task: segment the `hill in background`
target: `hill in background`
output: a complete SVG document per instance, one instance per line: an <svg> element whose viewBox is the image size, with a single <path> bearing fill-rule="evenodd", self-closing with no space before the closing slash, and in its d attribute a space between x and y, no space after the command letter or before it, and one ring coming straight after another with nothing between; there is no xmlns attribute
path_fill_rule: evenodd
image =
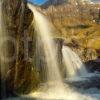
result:
<svg viewBox="0 0 100 100"><path fill-rule="evenodd" d="M74 3L78 0L73 0L73 2L72 3L68 1L62 0L49 0L43 5L42 6L42 13L43 11L45 15L47 15L55 27L57 31L56 37L64 38L66 41L68 45L69 43L71 47L75 49L77 48L76 52L78 50L83 52L82 54L78 54L83 56L80 58L87 60L95 59L96 56L100 56L99 53L96 54L93 52L100 51L100 4L92 4L88 2L89 3L79 3L81 2ZM92 53L93 57L89 57L91 56L88 54L89 49ZM87 55L84 56L86 57L83 57L84 50L86 50ZM78 46L78 48L74 45L77 44Z"/></svg>

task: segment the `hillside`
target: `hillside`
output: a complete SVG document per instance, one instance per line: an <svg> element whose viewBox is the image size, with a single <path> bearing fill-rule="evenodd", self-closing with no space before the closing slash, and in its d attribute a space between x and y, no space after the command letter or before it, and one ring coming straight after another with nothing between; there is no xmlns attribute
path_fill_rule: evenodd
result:
<svg viewBox="0 0 100 100"><path fill-rule="evenodd" d="M41 6L44 8L46 8L52 5L57 6L55 5L60 5L64 3L67 3L68 0L48 0Z"/></svg>
<svg viewBox="0 0 100 100"><path fill-rule="evenodd" d="M48 8L50 6L55 6L62 5L67 3L68 4L84 4L91 3L91 1L89 0L48 0L41 6L44 8Z"/></svg>
<svg viewBox="0 0 100 100"><path fill-rule="evenodd" d="M78 55L82 55L82 58L87 61L88 60L95 59L96 56L99 56L99 54L93 53L99 50L98 49L100 50L100 5L98 4L78 4L80 3L76 4L64 3L63 4L54 6L55 5L48 6L48 8L44 9L43 10L45 15L47 15L53 24L57 32L56 36L62 38L64 38L67 42L67 44L71 44L70 46L75 49L76 48L76 52L78 50L81 50L83 53ZM92 53L93 57L89 57L90 55L88 53L89 49ZM78 49L75 46L74 48L75 43L79 45ZM83 56L86 49L87 53L84 58ZM92 45L93 44L95 45Z"/></svg>

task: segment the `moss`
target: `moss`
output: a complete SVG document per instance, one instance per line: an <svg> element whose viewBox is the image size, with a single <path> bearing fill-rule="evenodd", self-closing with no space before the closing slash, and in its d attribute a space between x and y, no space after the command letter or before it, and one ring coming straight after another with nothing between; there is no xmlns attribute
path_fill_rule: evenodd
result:
<svg viewBox="0 0 100 100"><path fill-rule="evenodd" d="M18 66L19 69L15 71L17 71L16 74L17 72L17 76L15 76L15 80L16 79L14 84L15 88L14 86L16 92L21 93L30 93L28 92L33 91L38 87L39 83L39 78L35 69L36 68L32 67L34 66L29 63L23 61L23 62L22 64L22 60L21 62L19 62L17 66Z"/></svg>

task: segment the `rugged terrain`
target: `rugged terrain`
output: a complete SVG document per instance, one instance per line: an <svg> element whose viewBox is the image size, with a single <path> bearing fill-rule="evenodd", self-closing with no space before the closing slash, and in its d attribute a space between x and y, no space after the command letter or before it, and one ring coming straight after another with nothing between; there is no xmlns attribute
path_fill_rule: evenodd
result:
<svg viewBox="0 0 100 100"><path fill-rule="evenodd" d="M53 4L49 2L50 3L47 2L43 5L41 7L37 7L37 9L45 15L49 17L48 18L52 23L55 28L54 38L58 40L64 40L63 45L66 45L72 48L81 58L83 60L91 71L96 71L94 70L100 71L100 21L100 5L98 4L91 4L85 3L87 4L77 3L69 3L64 1L60 2L62 0L58 0L59 1L54 3ZM18 0L20 1L12 0L3 0L3 8L4 12L3 15L6 22L7 32L8 30L8 35L12 37L17 40L16 47L17 54L16 55L16 59L8 64L9 70L7 71L6 78L4 79L3 80L0 76L0 81L4 80L6 80L7 94L8 92L11 96L10 92L14 91L18 93L28 93L32 90L34 91L38 85L40 81L39 76L39 72L37 72L35 64L35 60L36 44L36 35L34 30L34 26L31 25L34 16L27 6L27 1L25 0ZM33 40L29 42L29 54L31 58L32 56L33 62L27 61L24 58L24 52L23 47L24 49L23 41L20 40L24 37L24 35L29 37ZM13 55L13 49L14 49L12 45L8 43L8 54ZM93 67L89 67L92 63ZM50 1L54 2L53 0Z"/></svg>
<svg viewBox="0 0 100 100"><path fill-rule="evenodd" d="M96 57L100 55L99 53L100 49L100 5L98 4L76 4L64 3L64 4L53 6L55 5L51 5L46 8L47 9L41 9L43 10L45 15L47 15L53 24L55 28L57 33L56 32L55 36L58 37L65 39L66 44L67 44L73 48L74 50L75 48L77 53L78 52L78 53L84 61L92 60L96 58ZM82 52L83 53L79 53L78 51Z"/></svg>

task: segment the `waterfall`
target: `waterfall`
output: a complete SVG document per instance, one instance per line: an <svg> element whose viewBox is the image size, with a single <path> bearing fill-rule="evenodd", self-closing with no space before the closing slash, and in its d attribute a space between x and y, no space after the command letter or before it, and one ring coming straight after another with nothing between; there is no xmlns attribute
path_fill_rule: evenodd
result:
<svg viewBox="0 0 100 100"><path fill-rule="evenodd" d="M63 60L66 68L66 72L68 76L69 77L82 76L84 76L88 73L86 69L84 64L82 62L78 55L74 52L68 47L67 46L63 46L62 52L63 54Z"/></svg>
<svg viewBox="0 0 100 100"><path fill-rule="evenodd" d="M34 20L33 24L35 24L35 29L38 35L36 36L40 37L42 48L43 46L43 50L45 55L46 62L47 72L47 84L49 84L50 88L47 90L54 95L55 93L53 92L56 92L56 95L60 96L62 93L64 96L65 91L64 87L60 73L58 66L59 66L57 61L56 54L57 56L55 49L55 44L52 38L52 29L50 28L51 26L49 22L46 18L45 16L44 16L35 9L33 5L29 4L28 5L30 9L31 9L34 14Z"/></svg>
<svg viewBox="0 0 100 100"><path fill-rule="evenodd" d="M47 81L42 87L42 89L40 85L40 89L37 91L33 93L33 92L28 95L29 96L35 97L36 98L40 100L40 99L45 100L73 100L74 97L74 100L79 100L81 98L83 100L91 100L93 99L89 96L83 95L74 91L67 85L66 84L66 88L60 73L59 69L59 65L56 57L57 53L55 49L55 44L53 39L52 38L52 34L50 33L53 33L51 26L51 25L45 16L40 13L36 10L32 4L28 4L28 6L34 14L34 21L32 23L34 27L35 25L35 29L37 33L37 39L38 39L37 45L40 45L41 45L40 48L37 48L38 52L39 50L41 51L41 47L43 47L43 49L45 57L47 70L45 70L47 74ZM75 54L75 53L72 54L78 59L76 55ZM41 43L39 44L38 43L39 41ZM37 47L39 46L35 46ZM46 89L45 87L46 85Z"/></svg>

